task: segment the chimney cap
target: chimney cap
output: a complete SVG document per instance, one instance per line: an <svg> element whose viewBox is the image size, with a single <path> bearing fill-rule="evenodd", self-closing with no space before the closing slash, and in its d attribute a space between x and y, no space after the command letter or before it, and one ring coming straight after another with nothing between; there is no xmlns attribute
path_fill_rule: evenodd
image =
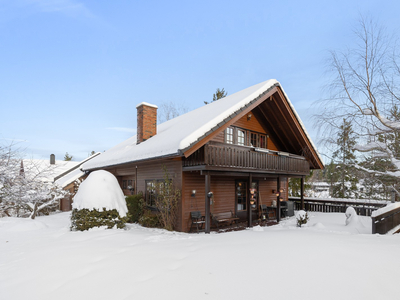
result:
<svg viewBox="0 0 400 300"><path fill-rule="evenodd" d="M156 105L145 102L143 102L139 103L136 107L137 108L143 105L151 107L159 109L158 108L158 106Z"/></svg>

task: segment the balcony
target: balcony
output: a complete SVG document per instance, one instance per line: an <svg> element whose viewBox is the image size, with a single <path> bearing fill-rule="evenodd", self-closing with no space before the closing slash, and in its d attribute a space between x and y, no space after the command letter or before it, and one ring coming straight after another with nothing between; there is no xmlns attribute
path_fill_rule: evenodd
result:
<svg viewBox="0 0 400 300"><path fill-rule="evenodd" d="M183 163L184 170L209 170L252 171L266 173L277 173L297 175L308 175L310 170L309 162L304 157L287 153L278 152L269 150L250 147L245 147L223 144L206 144L187 158L184 158Z"/></svg>

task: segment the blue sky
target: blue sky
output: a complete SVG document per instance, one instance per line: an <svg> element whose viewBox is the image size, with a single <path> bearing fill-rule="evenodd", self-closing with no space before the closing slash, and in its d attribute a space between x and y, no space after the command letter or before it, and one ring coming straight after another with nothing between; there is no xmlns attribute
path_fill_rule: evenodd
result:
<svg viewBox="0 0 400 300"><path fill-rule="evenodd" d="M84 159L92 150L103 151L130 137L136 126L136 105L143 101L158 105L171 101L190 110L204 105L203 101L210 101L216 88L223 88L230 94L271 78L279 80L295 107L315 142L318 142L311 118L315 101L324 97L323 88L330 80L326 72L329 50L343 50L353 45L354 39L353 33L360 15L370 16L393 32L399 29L398 15L400 2L396 1L197 1L148 1L0 0L0 144L17 141L28 157L47 158L53 153L61 160L66 152L74 156L74 160Z"/></svg>

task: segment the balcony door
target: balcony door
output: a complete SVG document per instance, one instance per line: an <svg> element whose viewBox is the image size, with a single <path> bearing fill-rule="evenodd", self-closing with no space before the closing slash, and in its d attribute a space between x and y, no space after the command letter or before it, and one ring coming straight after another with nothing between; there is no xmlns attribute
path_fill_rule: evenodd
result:
<svg viewBox="0 0 400 300"><path fill-rule="evenodd" d="M236 214L237 214L239 218L246 218L247 205L248 205L247 201L248 193L249 193L248 186L248 180L236 180L235 185L235 196L236 194L235 204ZM252 206L251 204L252 210L257 210L258 204L258 181L253 181L250 188L251 188L252 194L251 199L254 200L254 204Z"/></svg>

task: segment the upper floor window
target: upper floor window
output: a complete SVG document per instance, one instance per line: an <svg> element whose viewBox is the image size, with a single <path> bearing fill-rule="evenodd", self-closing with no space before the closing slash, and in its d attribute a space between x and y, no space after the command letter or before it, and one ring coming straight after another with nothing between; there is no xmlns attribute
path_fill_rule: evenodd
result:
<svg viewBox="0 0 400 300"><path fill-rule="evenodd" d="M268 135L239 128L237 127L228 127L225 131L225 142L228 144L234 144L244 146L249 146L267 149L267 143Z"/></svg>
<svg viewBox="0 0 400 300"><path fill-rule="evenodd" d="M258 147L262 148L267 149L267 137L269 136L261 134L259 136L259 145Z"/></svg>
<svg viewBox="0 0 400 300"><path fill-rule="evenodd" d="M229 127L226 130L226 143L231 144L233 144L233 140L234 132L233 128Z"/></svg>
<svg viewBox="0 0 400 300"><path fill-rule="evenodd" d="M237 132L237 144L240 145L244 146L245 144L245 137L246 132L244 130L238 129Z"/></svg>
<svg viewBox="0 0 400 300"><path fill-rule="evenodd" d="M251 143L250 145L254 147L259 147L259 134L257 133L251 132L250 135L250 143Z"/></svg>

